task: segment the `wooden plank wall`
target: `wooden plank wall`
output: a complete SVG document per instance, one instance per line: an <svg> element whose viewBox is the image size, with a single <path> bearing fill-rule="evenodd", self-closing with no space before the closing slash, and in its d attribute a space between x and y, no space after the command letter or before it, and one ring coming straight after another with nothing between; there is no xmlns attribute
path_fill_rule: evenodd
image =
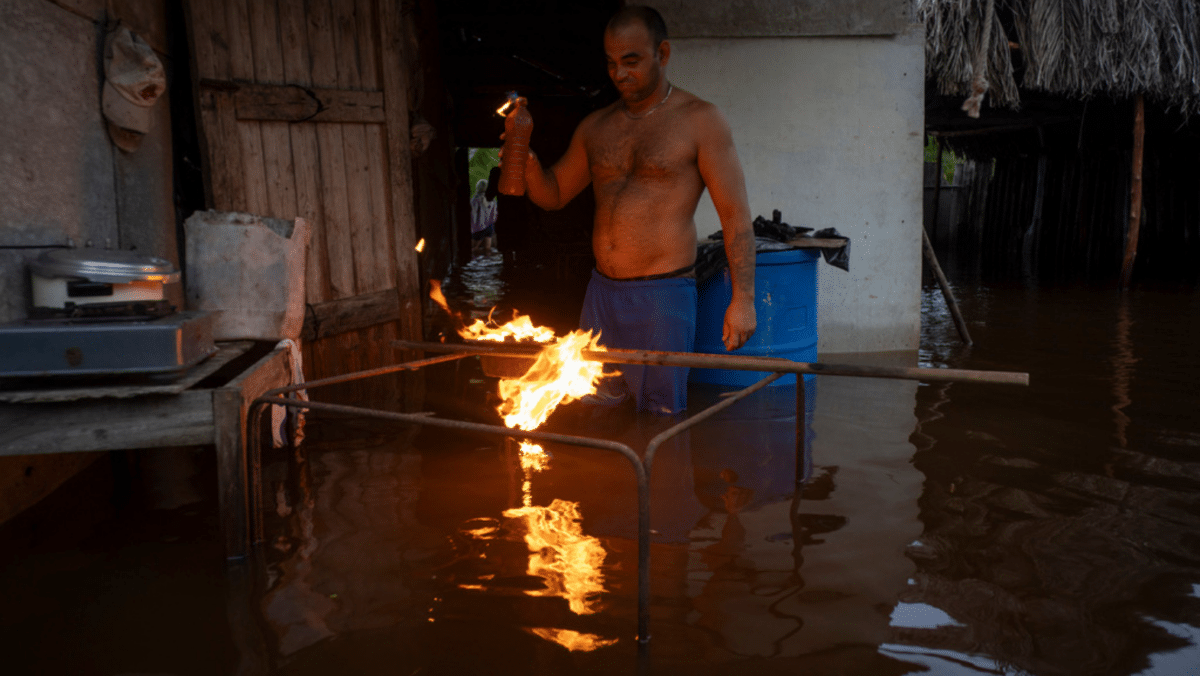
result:
<svg viewBox="0 0 1200 676"><path fill-rule="evenodd" d="M395 338L421 339L420 303L408 127L406 57L400 35L399 3L374 0L190 0L189 19L209 204L214 208L283 218L304 217L315 225L307 263L307 302L326 311L320 316L310 312L305 341L305 374L308 380L393 363L403 356L388 345ZM400 385L393 377L316 390L313 398L394 408L399 402ZM342 300L356 308L369 301L382 310L371 325L320 326L320 317L341 316L337 307Z"/></svg>
<svg viewBox="0 0 1200 676"><path fill-rule="evenodd" d="M1130 220L1132 130L1136 107L1133 101L1092 99L1083 104L1057 103L1068 115L1038 127L1032 126L938 132L947 147L977 163L969 186L973 196L985 198L972 203L965 223L950 225L960 228L955 257L991 281L1023 276L1032 266L1042 280L1118 281ZM1145 115L1142 216L1133 280L1193 283L1200 279L1200 198L1200 167L1195 160L1200 153L1200 129L1179 111L1147 105ZM1029 267L1025 262L1024 236L1034 219L1037 198L1039 154L1045 156L1041 225L1031 242ZM1031 113L1024 121L1030 124L1039 118ZM943 241L939 253L948 252L949 244Z"/></svg>

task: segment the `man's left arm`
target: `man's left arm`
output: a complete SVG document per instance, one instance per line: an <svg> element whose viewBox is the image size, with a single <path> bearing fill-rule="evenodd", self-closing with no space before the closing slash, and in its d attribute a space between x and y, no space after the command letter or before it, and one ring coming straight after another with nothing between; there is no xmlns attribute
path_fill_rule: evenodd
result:
<svg viewBox="0 0 1200 676"><path fill-rule="evenodd" d="M732 299L726 312L722 336L726 349L732 351L742 346L755 333L756 321L754 290L756 247L743 173L728 123L720 112L710 104L705 104L705 108L696 113L698 140L698 166L721 222L725 249L731 273Z"/></svg>

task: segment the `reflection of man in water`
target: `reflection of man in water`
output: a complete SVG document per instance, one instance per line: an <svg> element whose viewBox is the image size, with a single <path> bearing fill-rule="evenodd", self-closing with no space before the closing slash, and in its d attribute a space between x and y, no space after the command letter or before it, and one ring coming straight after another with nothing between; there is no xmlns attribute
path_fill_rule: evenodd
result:
<svg viewBox="0 0 1200 676"><path fill-rule="evenodd" d="M494 227L497 216L497 205L495 200L488 200L485 194L488 184L487 179L482 179L477 182L475 192L471 199L471 211L472 255L484 255L493 252L492 244L495 233Z"/></svg>
<svg viewBox="0 0 1200 676"><path fill-rule="evenodd" d="M755 246L744 179L728 124L716 106L672 85L664 73L672 50L661 14L647 7L627 6L612 17L603 36L609 74L621 99L587 116L578 126L565 155L547 170L532 151L526 164L527 195L543 209L561 209L591 183L596 201L593 242L596 267L585 296L580 328L601 330L603 343L609 347L690 352L693 346L697 303L694 273L697 239L694 215L700 197L707 188L720 218L732 280L732 299L725 314L723 340L727 350L739 349L754 332L756 324L754 296ZM638 409L674 414L686 407L686 368L621 365L626 390L637 400Z"/></svg>

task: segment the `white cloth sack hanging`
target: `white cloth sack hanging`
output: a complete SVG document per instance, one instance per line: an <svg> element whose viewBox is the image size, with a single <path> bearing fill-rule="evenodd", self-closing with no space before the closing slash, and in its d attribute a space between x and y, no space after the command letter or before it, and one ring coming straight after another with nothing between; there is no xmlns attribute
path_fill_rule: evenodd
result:
<svg viewBox="0 0 1200 676"><path fill-rule="evenodd" d="M298 446L303 441L304 409L287 407L278 405L271 405L272 422L271 424L273 447L282 448L285 443L284 425L288 418L288 412L291 411L295 421L292 427L293 433L292 444ZM292 386L304 382L304 377L302 367L302 354L298 340L286 339L278 343L277 348L287 348L289 352L289 362ZM309 401L306 390L302 389L291 393L292 397L304 401Z"/></svg>

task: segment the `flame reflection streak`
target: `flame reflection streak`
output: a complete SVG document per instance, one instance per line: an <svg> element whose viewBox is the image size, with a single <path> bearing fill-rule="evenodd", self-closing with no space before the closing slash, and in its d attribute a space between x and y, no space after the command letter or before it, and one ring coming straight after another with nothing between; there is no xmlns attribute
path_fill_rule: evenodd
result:
<svg viewBox="0 0 1200 676"><path fill-rule="evenodd" d="M532 596L561 596L567 600L571 611L580 615L593 614L599 610L598 595L604 592L604 579L600 569L606 554L598 539L582 534L581 519L577 503L556 499L548 507L534 506L510 509L503 512L506 517L524 519L527 529L525 540L531 553L527 573L543 578L546 589L526 592Z"/></svg>
<svg viewBox="0 0 1200 676"><path fill-rule="evenodd" d="M617 643L619 639L606 639L594 634L582 633L571 630L551 628L528 628L529 632L543 639L556 643L573 652L577 651L588 652Z"/></svg>
<svg viewBox="0 0 1200 676"><path fill-rule="evenodd" d="M483 528L464 530L465 533L477 539L489 539L497 533L498 529L497 527L483 527Z"/></svg>
<svg viewBox="0 0 1200 676"><path fill-rule="evenodd" d="M548 456L540 445L529 442L520 442L520 461L524 476L522 487L523 507L532 507L532 473L542 471L548 467Z"/></svg>

